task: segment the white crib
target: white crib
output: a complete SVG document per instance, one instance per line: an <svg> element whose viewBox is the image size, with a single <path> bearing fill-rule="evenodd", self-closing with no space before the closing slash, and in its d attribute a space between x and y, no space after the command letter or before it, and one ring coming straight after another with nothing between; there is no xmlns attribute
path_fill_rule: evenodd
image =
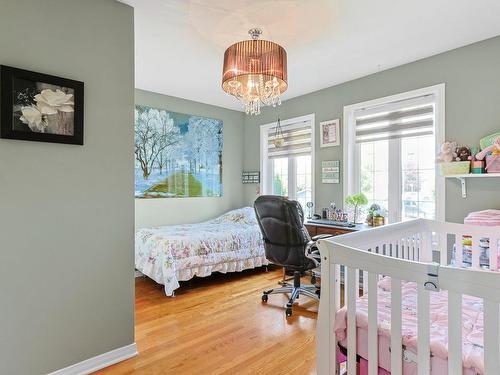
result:
<svg viewBox="0 0 500 375"><path fill-rule="evenodd" d="M402 374L402 359L401 280L417 283L417 315L418 331L416 360L419 375L430 375L430 293L438 289L448 291L448 375L462 374L462 294L482 298L484 305L484 371L486 375L500 374L500 326L499 322L500 282L497 260L499 247L500 227L480 227L418 219L413 221L384 226L367 231L354 233L318 241L322 259L321 269L322 285L317 330L317 375L329 375L338 374L337 357L337 340L333 330L335 315L340 307L341 282L344 286L347 315L347 374L356 374L356 299L361 294L368 293L368 375L378 375L377 283L381 275L391 277L390 338L390 357L391 375ZM451 250L456 245L455 264L462 265L462 236L472 236L472 263L469 269L448 266ZM480 256L480 238L489 238L489 270L481 269ZM345 271L341 274L341 265ZM433 258L440 262L433 263Z"/></svg>

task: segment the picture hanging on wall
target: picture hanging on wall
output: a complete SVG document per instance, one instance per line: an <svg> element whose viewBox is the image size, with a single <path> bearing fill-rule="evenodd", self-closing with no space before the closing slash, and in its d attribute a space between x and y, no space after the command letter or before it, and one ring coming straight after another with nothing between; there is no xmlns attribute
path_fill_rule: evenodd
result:
<svg viewBox="0 0 500 375"><path fill-rule="evenodd" d="M1 114L0 137L10 139L83 145L83 118L84 83L82 82L30 71L15 68L1 65L0 70L0 77L1 83L0 88Z"/></svg>
<svg viewBox="0 0 500 375"><path fill-rule="evenodd" d="M323 147L337 146L340 145L340 138L339 119L334 119L336 120L332 120L320 122L320 146Z"/></svg>
<svg viewBox="0 0 500 375"><path fill-rule="evenodd" d="M223 195L222 182L223 124L221 120L173 112L141 105L137 105L135 109L135 194L136 198L172 198L195 197L219 197Z"/></svg>

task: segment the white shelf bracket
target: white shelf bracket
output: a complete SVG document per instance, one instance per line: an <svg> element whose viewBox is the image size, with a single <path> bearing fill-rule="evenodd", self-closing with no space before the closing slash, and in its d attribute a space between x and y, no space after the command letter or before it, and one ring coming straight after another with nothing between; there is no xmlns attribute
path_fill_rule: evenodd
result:
<svg viewBox="0 0 500 375"><path fill-rule="evenodd" d="M461 185L462 194L462 198L467 198L467 194L466 179L463 177L458 177L456 178L460 181Z"/></svg>

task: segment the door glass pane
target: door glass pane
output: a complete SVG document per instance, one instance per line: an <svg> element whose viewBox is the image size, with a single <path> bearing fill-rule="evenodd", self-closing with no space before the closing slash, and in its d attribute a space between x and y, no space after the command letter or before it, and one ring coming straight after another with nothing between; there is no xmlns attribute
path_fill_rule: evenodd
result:
<svg viewBox="0 0 500 375"><path fill-rule="evenodd" d="M388 192L389 180L388 159L389 145L387 140L372 142L367 142L359 144L361 173L360 174L360 191L365 194L368 199L369 203L368 207L375 203L381 206L382 209L387 210L388 206Z"/></svg>
<svg viewBox="0 0 500 375"><path fill-rule="evenodd" d="M402 221L418 218L435 219L436 215L435 181L434 158L435 152L434 137L430 135L417 137L405 138L401 139L402 167L402 199L403 203L402 212Z"/></svg>
<svg viewBox="0 0 500 375"><path fill-rule="evenodd" d="M288 158L279 158L272 160L273 166L273 171L272 192L273 195L288 196Z"/></svg>
<svg viewBox="0 0 500 375"><path fill-rule="evenodd" d="M300 202L304 211L307 202L312 201L312 193L311 164L311 155L305 155L296 157L296 195L295 199Z"/></svg>

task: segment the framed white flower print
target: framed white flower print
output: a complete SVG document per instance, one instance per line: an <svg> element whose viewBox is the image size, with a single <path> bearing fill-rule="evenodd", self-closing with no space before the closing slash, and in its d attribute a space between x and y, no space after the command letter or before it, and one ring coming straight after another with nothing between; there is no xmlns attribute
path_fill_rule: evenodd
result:
<svg viewBox="0 0 500 375"><path fill-rule="evenodd" d="M83 104L84 86L82 82L21 69L0 65L0 98L1 111L0 138L83 145Z"/></svg>
<svg viewBox="0 0 500 375"><path fill-rule="evenodd" d="M332 120L320 122L320 147L327 147L336 146L340 145L340 136L339 119Z"/></svg>

